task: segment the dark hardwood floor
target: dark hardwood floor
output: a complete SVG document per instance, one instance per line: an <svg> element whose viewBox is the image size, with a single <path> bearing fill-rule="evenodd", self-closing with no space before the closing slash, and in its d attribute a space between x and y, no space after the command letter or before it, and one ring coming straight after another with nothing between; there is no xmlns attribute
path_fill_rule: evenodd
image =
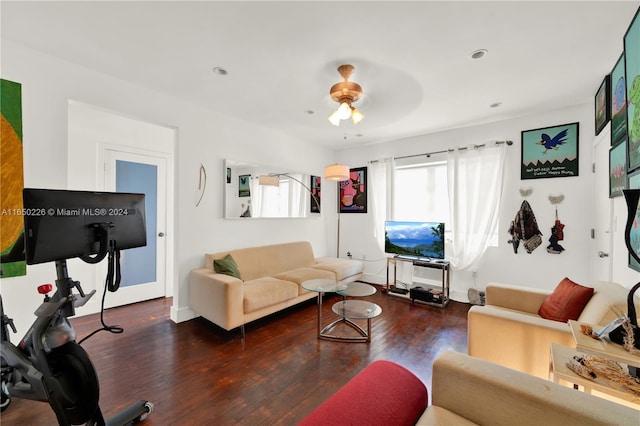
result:
<svg viewBox="0 0 640 426"><path fill-rule="evenodd" d="M444 309L417 304L387 296L378 288L378 293L365 299L380 304L384 312L372 322L372 341L368 343L346 343L316 340L316 301L312 300L246 326L246 338L241 340L239 330L228 332L201 318L175 324L168 317L171 299L159 299L105 311L105 323L121 325L125 330L123 334L100 332L83 343L98 373L101 391L100 406L106 418L139 399L146 399L154 403L154 411L143 424L152 425L294 425L373 360L390 359L408 368L430 388L432 361L439 352L445 349L467 352L467 304L452 302ZM1 417L1 425L51 425L56 423L55 415L47 403L15 399ZM100 326L99 314L71 319L79 340ZM324 321L328 322L335 317L329 308L340 296L328 295L323 306ZM16 343L26 330L19 330L19 337L11 336Z"/></svg>

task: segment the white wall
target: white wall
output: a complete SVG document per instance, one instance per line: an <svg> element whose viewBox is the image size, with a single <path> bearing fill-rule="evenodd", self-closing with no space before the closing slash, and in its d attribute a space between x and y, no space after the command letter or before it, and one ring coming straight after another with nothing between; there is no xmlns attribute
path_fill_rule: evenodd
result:
<svg viewBox="0 0 640 426"><path fill-rule="evenodd" d="M596 257L591 247L591 230L593 226L592 203L593 174L592 169L592 146L594 139L593 106L589 104L532 116L521 117L489 124L464 128L361 148L347 149L339 152L339 161L352 167L366 166L368 161L386 157L395 157L429 152L498 140L511 140L515 143L507 149L505 176L502 204L500 208L499 247L489 248L479 265L476 278L470 270L454 270L451 277L452 299L466 301L467 289L474 287L482 289L490 282L503 282L552 290L562 278L567 276L579 283L587 284L591 281L590 264ZM521 131L563 124L579 121L579 176L575 177L520 180ZM356 258L366 257L365 273L372 282L384 282L386 273L384 255L376 246L371 230L373 217L369 214L342 214L341 219L341 256L348 251ZM508 229L523 199L518 191L521 186L533 187L533 194L528 197L543 235L543 244L529 255L520 245L517 255L509 242ZM615 247L623 245L612 254L614 269L613 279L628 287L638 281L640 274L626 267L626 250L621 234L613 232ZM565 224L564 233L565 239L560 243L566 250L560 254L548 254L546 248L555 217L554 207L548 199L549 194L564 193L565 199L558 207L559 219ZM615 214L619 232L623 232L626 219L626 207L620 208L625 203L621 197L614 200ZM607 198L597 201L610 203Z"/></svg>
<svg viewBox="0 0 640 426"><path fill-rule="evenodd" d="M65 189L68 181L68 102L72 100L89 104L141 120L177 129L175 152L175 226L176 238L175 257L174 292L173 320L189 319L192 314L188 309L188 271L202 265L204 253L239 247L305 239L312 243L316 255L321 256L335 251L334 232L335 214L335 190L326 189L321 218L223 220L223 159L228 158L266 164L277 164L288 169L322 175L324 165L336 162L333 151L297 140L272 129L262 128L219 114L60 60L6 40L2 40L2 78L22 83L25 187ZM21 337L35 317L31 314L42 301L35 289L38 284L55 281L55 270L52 264L28 266L26 277L1 279L1 292L7 314L14 317ZM199 169L201 163L206 167L208 178L206 193L199 207L195 207L194 194L198 189ZM80 261L69 261L69 275L74 278L74 268L82 268Z"/></svg>
<svg viewBox="0 0 640 426"><path fill-rule="evenodd" d="M223 220L223 158L266 164L278 164L286 168L321 175L323 166L338 160L354 167L367 165L367 161L387 156L407 155L495 140L511 139L515 144L508 148L505 187L500 220L500 247L488 250L474 280L469 271L454 271L452 277L453 297L464 301L467 288L475 285L480 289L492 280L551 289L564 275L583 283L589 282L590 241L591 173L591 144L593 139L592 105L588 105L485 125L459 129L397 142L344 150L337 156L332 151L297 140L272 129L260 128L66 62L2 39L2 78L22 83L25 175L25 187L66 188L68 179L68 142L67 113L69 100L83 102L146 121L177 129L178 136L175 148L175 230L176 234L173 319L186 320L193 314L188 310L188 271L202 264L203 253L238 247L304 239L312 242L316 255L333 255L335 251L336 217L336 186L324 184L322 218ZM520 181L520 130L580 121L580 177ZM566 224L564 246L566 251L559 255L548 254L542 246L529 255L521 249L516 256L508 243L507 229L522 201L518 191L521 185L534 186L534 193L529 199L546 239L554 219L554 211L546 196L562 192L566 198L559 208L560 219ZM0 284L6 312L15 319L21 334L33 320L33 312L42 300L35 290L36 285L55 280L53 264L28 266L27 277L3 279ZM341 257L349 250L354 256L381 259L370 231L371 214L343 214L341 218ZM613 279L629 287L639 279L640 275L626 267L626 252L613 231L616 249L613 254ZM205 196L199 207L195 208L194 193L197 189L201 162L206 168L209 179ZM620 231L626 218L624 199L614 199L614 217ZM385 262L366 262L365 272L382 280L385 272ZM74 268L81 268L79 261L70 261L69 272L74 278Z"/></svg>

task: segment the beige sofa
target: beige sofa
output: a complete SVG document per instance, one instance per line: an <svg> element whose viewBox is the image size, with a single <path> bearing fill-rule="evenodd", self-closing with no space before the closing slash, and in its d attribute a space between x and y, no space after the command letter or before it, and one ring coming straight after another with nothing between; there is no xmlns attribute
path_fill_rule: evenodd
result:
<svg viewBox="0 0 640 426"><path fill-rule="evenodd" d="M640 412L630 408L563 386L462 354L446 350L434 360L431 391L432 402L418 421L417 425L469 425L473 424L488 425L563 425L637 425L640 420Z"/></svg>
<svg viewBox="0 0 640 426"><path fill-rule="evenodd" d="M359 261L326 257L315 259L310 243L305 241L239 249L204 255L204 267L192 270L189 277L190 307L194 312L223 328L229 330L240 327L244 336L244 324L310 299L317 297L317 293L305 290L301 285L304 281L321 278L334 279L340 282L352 282L362 277L363 263ZM242 279L214 272L213 264L214 260L224 258L227 254L231 255L237 264Z"/></svg>
<svg viewBox="0 0 640 426"><path fill-rule="evenodd" d="M430 393L423 382L413 373L400 365L390 361L378 360L370 364L304 418L298 425L305 426L365 425L369 426L454 425L458 426L473 425L517 426L559 425L637 425L640 418L639 411L545 380L460 353L446 350L438 354L433 364ZM431 396L431 404L427 403L429 392Z"/></svg>
<svg viewBox="0 0 640 426"><path fill-rule="evenodd" d="M548 378L550 344L553 342L572 347L576 346L568 324L545 319L538 315L538 310L550 291L500 284L489 284L486 289L486 306L473 306L468 312L468 351L469 355L543 378ZM577 321L604 326L617 317L619 313L627 311L627 297L629 290L616 283L608 282L596 282L588 285L596 290L579 317Z"/></svg>

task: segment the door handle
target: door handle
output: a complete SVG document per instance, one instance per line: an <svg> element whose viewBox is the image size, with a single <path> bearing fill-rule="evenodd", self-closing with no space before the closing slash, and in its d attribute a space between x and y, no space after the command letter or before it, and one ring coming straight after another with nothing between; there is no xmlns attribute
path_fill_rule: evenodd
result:
<svg viewBox="0 0 640 426"><path fill-rule="evenodd" d="M165 236L164 232L161 232L157 235L160 237L164 237Z"/></svg>
<svg viewBox="0 0 640 426"><path fill-rule="evenodd" d="M601 251L600 252L599 250L598 255L600 258L605 258L609 256L609 254L605 252Z"/></svg>

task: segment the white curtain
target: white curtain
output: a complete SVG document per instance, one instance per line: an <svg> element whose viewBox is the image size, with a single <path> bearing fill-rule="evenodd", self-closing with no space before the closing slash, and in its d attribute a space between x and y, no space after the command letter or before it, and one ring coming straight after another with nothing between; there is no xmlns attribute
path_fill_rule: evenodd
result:
<svg viewBox="0 0 640 426"><path fill-rule="evenodd" d="M395 162L392 157L385 159L376 161L371 163L370 168L370 181L371 207L373 215L374 229L374 235L381 251L384 253L385 235L384 225L386 220L393 220L393 205L392 201L395 171Z"/></svg>
<svg viewBox="0 0 640 426"><path fill-rule="evenodd" d="M504 164L506 144L482 147L470 146L466 149L460 149L449 151L447 156L448 166L448 186L450 213L450 224L452 239L449 259L453 267L458 269L473 268L486 250L488 240L497 226L502 189Z"/></svg>
<svg viewBox="0 0 640 426"><path fill-rule="evenodd" d="M250 197L246 199L252 205L250 206L252 217L262 217L262 186L259 185L259 181L258 176L253 176L250 181Z"/></svg>
<svg viewBox="0 0 640 426"><path fill-rule="evenodd" d="M289 196L290 201L289 205L290 213L289 211L291 217L305 217L308 207L307 195L308 197L310 192L299 182L304 182L307 176L300 174L295 174L291 173L289 175L291 179L289 182Z"/></svg>

